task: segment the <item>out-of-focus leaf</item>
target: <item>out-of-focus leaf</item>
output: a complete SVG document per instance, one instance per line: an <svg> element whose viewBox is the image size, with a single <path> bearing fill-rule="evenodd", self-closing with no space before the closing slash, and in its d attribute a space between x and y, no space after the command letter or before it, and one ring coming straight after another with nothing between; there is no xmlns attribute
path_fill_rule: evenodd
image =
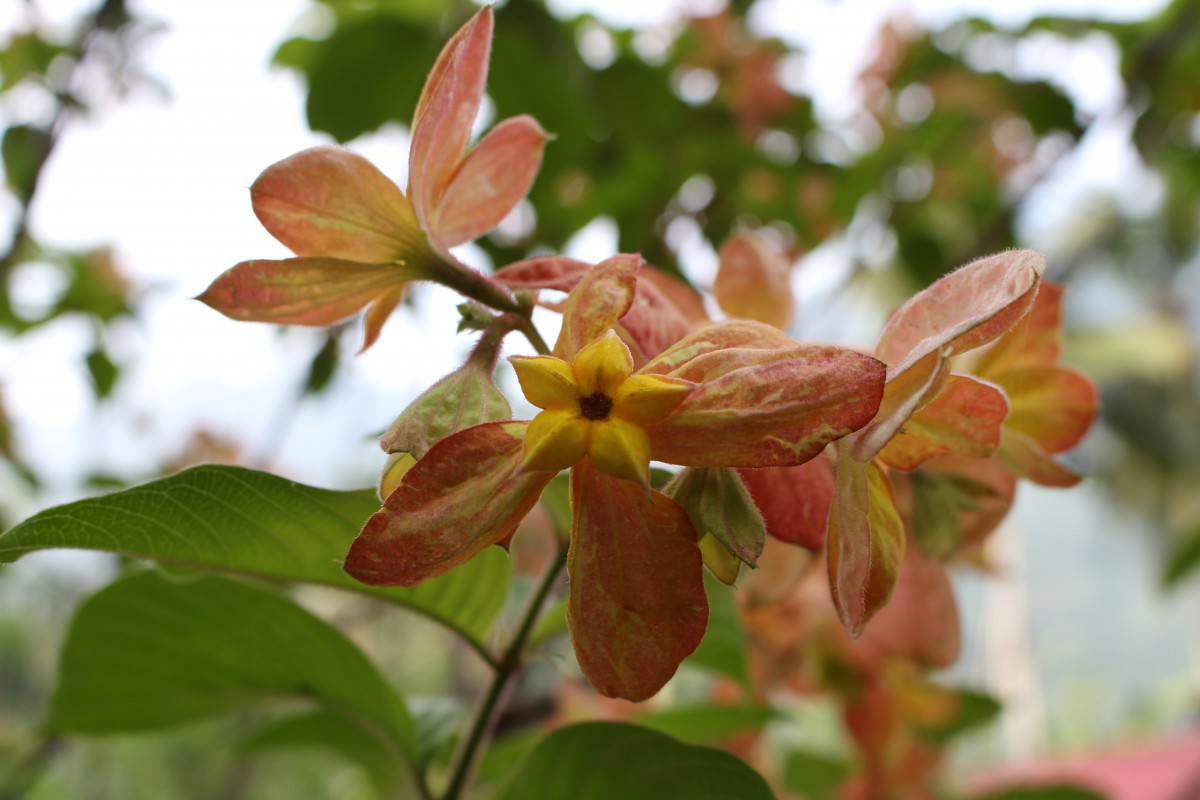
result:
<svg viewBox="0 0 1200 800"><path fill-rule="evenodd" d="M7 182L22 203L26 202L32 197L38 176L51 147L51 138L48 131L28 125L15 125L6 130L0 143L0 155L3 159Z"/></svg>
<svg viewBox="0 0 1200 800"><path fill-rule="evenodd" d="M1002 709L1001 703L989 695L969 690L958 690L953 693L954 710L950 717L935 726L918 727L917 731L923 738L938 744L944 744L964 732L984 725L996 718Z"/></svg>
<svg viewBox="0 0 1200 800"><path fill-rule="evenodd" d="M545 611L532 632L529 642L529 648L535 649L549 640L557 636L568 633L568 627L566 615L567 600L564 598Z"/></svg>
<svg viewBox="0 0 1200 800"><path fill-rule="evenodd" d="M725 241L720 250L718 271L713 286L714 295L723 310L735 317L754 319L785 330L793 313L793 295L789 280L790 265L784 257L753 233L746 232L733 236Z"/></svg>
<svg viewBox="0 0 1200 800"><path fill-rule="evenodd" d="M98 733L155 730L236 710L279 697L306 698L354 722L394 755L411 754L415 744L415 727L404 703L361 652L343 634L279 594L215 576L187 583L171 583L148 571L114 583L85 602L72 622L62 654L58 686L45 728L53 732Z"/></svg>
<svg viewBox="0 0 1200 800"><path fill-rule="evenodd" d="M450 744L459 732L463 719L463 709L457 701L448 697L430 697L423 700L413 711L418 734L417 752L415 761L419 767L424 767Z"/></svg>
<svg viewBox="0 0 1200 800"><path fill-rule="evenodd" d="M979 510L981 501L996 498L996 492L987 484L974 480L970 476L917 470L910 476L913 493L913 533L922 551L933 558L946 558L960 546L964 536L963 515Z"/></svg>
<svg viewBox="0 0 1200 800"><path fill-rule="evenodd" d="M525 729L499 735L491 741L481 757L475 775L476 786L493 788L493 791L482 796L491 796L494 792L494 788L508 783L509 777L523 764L529 753L544 736L543 730Z"/></svg>
<svg viewBox="0 0 1200 800"><path fill-rule="evenodd" d="M306 111L309 125L313 130L327 132L341 143L376 129L388 121L407 121L414 111L424 78L437 56L441 42L426 27L386 14L365 16L340 25L328 39L312 45L306 55L309 90ZM297 60L294 47L282 54L287 60Z"/></svg>
<svg viewBox="0 0 1200 800"><path fill-rule="evenodd" d="M564 474L556 475L543 491L539 503L547 513L556 534L564 540L569 536L571 526L572 512L570 507L569 478ZM654 483L655 469L651 469L652 486L660 489L660 485Z"/></svg>
<svg viewBox="0 0 1200 800"><path fill-rule="evenodd" d="M787 788L800 794L807 800L835 800L837 786L852 772L853 766L846 761L810 752L795 751L789 754L785 760L783 783Z"/></svg>
<svg viewBox="0 0 1200 800"><path fill-rule="evenodd" d="M321 748L337 752L363 769L380 797L395 796L403 776L401 770L386 746L348 718L329 711L316 711L286 718L267 725L253 732L239 743L242 752L253 755L283 750L290 751L308 748Z"/></svg>
<svg viewBox="0 0 1200 800"><path fill-rule="evenodd" d="M34 32L15 34L0 46L0 91L5 91L31 75L44 75L55 57L66 52L66 47L46 40Z"/></svg>
<svg viewBox="0 0 1200 800"><path fill-rule="evenodd" d="M905 552L905 557L895 591L889 603L880 610L873 623L865 628L855 649L856 660L867 672L879 670L888 663L902 659L926 669L948 668L955 663L961 650L961 626L953 589L945 566L939 561L926 557L919 547L908 547Z"/></svg>
<svg viewBox="0 0 1200 800"><path fill-rule="evenodd" d="M691 744L717 744L734 734L746 731L759 729L778 716L778 712L769 707L746 705L705 705L681 707L638 715L634 720L640 725Z"/></svg>
<svg viewBox="0 0 1200 800"><path fill-rule="evenodd" d="M112 251L102 248L91 251L61 255L57 259L67 271L69 282L67 288L47 317L51 318L67 312L75 311L91 315L104 323L131 313L130 298L131 286L121 272Z"/></svg>
<svg viewBox="0 0 1200 800"><path fill-rule="evenodd" d="M445 11L446 5L442 0L381 0L377 2L364 4L355 0L320 0L321 3L329 7L341 18L351 19L362 14L365 8L370 14L383 13L416 22L435 23Z"/></svg>
<svg viewBox="0 0 1200 800"><path fill-rule="evenodd" d="M1083 366L1088 375L1104 383L1113 383L1140 379L1149 381L1168 382L1184 378L1192 368L1193 351L1186 325L1181 320L1169 317L1155 317L1117 326L1082 332L1071 337L1069 347L1072 360Z"/></svg>
<svg viewBox="0 0 1200 800"><path fill-rule="evenodd" d="M97 348L86 355L85 361L92 383L94 392L97 399L104 399L111 395L119 376L119 368L111 359L103 349Z"/></svg>
<svg viewBox="0 0 1200 800"><path fill-rule="evenodd" d="M509 561L503 552L485 553L455 572L410 589L369 587L348 577L339 566L364 520L379 508L374 490L339 492L302 485L274 475L236 467L207 465L122 491L45 510L0 536L0 563L10 562L34 550L63 547L106 551L212 571L252 575L273 580L322 584L355 591L404 605L458 631L478 648L491 622L503 604L510 577Z"/></svg>
<svg viewBox="0 0 1200 800"><path fill-rule="evenodd" d="M1175 586L1187 577L1193 574L1200 565L1200 525L1196 525L1189 533L1176 543L1170 554L1167 558L1167 562L1162 579L1164 586L1170 588Z"/></svg>
<svg viewBox="0 0 1200 800"><path fill-rule="evenodd" d="M340 357L339 338L340 331L336 328L326 332L324 341L321 347L310 361L308 372L303 390L304 394L319 394L325 390L336 372Z"/></svg>
<svg viewBox="0 0 1200 800"><path fill-rule="evenodd" d="M536 746L499 800L527 800L531 798L571 798L577 800L690 800L702 797L711 800L768 800L775 797L762 777L738 758L717 749L684 744L660 733L634 725L606 722L592 722L565 727L552 733Z"/></svg>
<svg viewBox="0 0 1200 800"><path fill-rule="evenodd" d="M745 632L740 619L732 589L722 584L707 572L704 576L709 603L709 622L704 637L698 647L684 662L730 677L744 686L749 686L749 678Z"/></svg>

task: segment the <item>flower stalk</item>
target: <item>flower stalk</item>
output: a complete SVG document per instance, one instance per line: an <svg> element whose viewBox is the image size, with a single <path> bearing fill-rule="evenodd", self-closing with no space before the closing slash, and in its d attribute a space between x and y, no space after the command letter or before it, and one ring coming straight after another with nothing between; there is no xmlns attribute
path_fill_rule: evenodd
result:
<svg viewBox="0 0 1200 800"><path fill-rule="evenodd" d="M522 612L518 629L496 665L487 691L476 710L467 733L454 757L450 783L442 800L459 800L472 775L483 745L492 730L524 662L525 649L534 628L566 565L565 549L562 545Z"/></svg>

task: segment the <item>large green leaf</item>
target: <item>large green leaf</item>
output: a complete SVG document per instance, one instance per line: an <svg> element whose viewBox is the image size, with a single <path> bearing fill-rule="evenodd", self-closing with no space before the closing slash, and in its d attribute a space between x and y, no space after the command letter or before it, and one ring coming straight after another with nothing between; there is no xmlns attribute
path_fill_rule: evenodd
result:
<svg viewBox="0 0 1200 800"><path fill-rule="evenodd" d="M316 711L311 713L284 718L259 729L241 742L242 751L248 754L316 748L329 750L340 754L363 769L380 797L393 797L401 785L404 774L386 747L359 726L339 715L328 711Z"/></svg>
<svg viewBox="0 0 1200 800"><path fill-rule="evenodd" d="M154 730L237 710L271 699L295 697L311 700L359 725L393 753L412 753L415 746L415 726L403 702L361 652L344 635L282 595L225 578L211 576L185 583L168 581L153 572L144 572L110 585L83 604L72 623L62 655L58 686L46 726L49 732L102 733Z"/></svg>
<svg viewBox="0 0 1200 800"><path fill-rule="evenodd" d="M340 24L326 40L289 46L285 43L278 58L290 66L301 60L308 84L307 119L311 129L330 133L341 143L376 129L390 120L407 121L415 108L424 77L436 59L441 43L425 26L385 13L363 14L353 21ZM395 175L385 164L384 171Z"/></svg>
<svg viewBox="0 0 1200 800"><path fill-rule="evenodd" d="M45 510L0 536L0 563L10 562L31 551L49 548L75 548L106 551L211 571L251 575L273 580L319 584L356 591L407 606L456 630L483 653L482 637L504 602L511 576L506 554L495 548L448 574L412 588L377 588L361 584L344 573L340 564L365 519L380 506L372 491L341 492L311 487L270 474L236 467L207 465L117 492Z"/></svg>
<svg viewBox="0 0 1200 800"><path fill-rule="evenodd" d="M539 743L503 793L500 800L608 800L615 797L624 800L755 800L775 797L764 779L738 758L718 749L684 744L665 735L636 725L606 722L590 722L558 729Z"/></svg>

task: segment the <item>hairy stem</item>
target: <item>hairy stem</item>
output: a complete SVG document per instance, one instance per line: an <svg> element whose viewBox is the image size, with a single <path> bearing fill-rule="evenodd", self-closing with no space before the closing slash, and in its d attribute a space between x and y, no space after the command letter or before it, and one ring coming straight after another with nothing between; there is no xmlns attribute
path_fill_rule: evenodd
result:
<svg viewBox="0 0 1200 800"><path fill-rule="evenodd" d="M525 647L544 606L566 563L565 547L560 549L522 613L519 628L497 664L487 691L476 711L466 735L455 756L450 784L442 800L458 800L470 779L484 743L491 731L523 663Z"/></svg>

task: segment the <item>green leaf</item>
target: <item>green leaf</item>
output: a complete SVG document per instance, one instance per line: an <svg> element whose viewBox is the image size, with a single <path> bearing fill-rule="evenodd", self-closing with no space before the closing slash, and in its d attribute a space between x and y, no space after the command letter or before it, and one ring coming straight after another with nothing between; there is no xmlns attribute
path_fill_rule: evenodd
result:
<svg viewBox="0 0 1200 800"><path fill-rule="evenodd" d="M245 708L269 700L288 696L308 699L364 728L386 749L411 754L415 746L415 727L403 702L360 651L343 634L280 594L216 576L188 583L172 583L149 571L115 582L83 603L72 623L60 662L59 683L46 724L47 731L95 734L155 730Z"/></svg>
<svg viewBox="0 0 1200 800"><path fill-rule="evenodd" d="M365 4L356 0L320 0L320 2L329 7L341 18L352 18L363 13L363 9L370 9L372 14L381 11L409 20L425 22L436 22L445 11L446 7L444 0L380 0Z"/></svg>
<svg viewBox="0 0 1200 800"><path fill-rule="evenodd" d="M1105 800L1105 796L1085 787L1068 784L1057 784L1045 786L1012 788L974 797L972 800Z"/></svg>
<svg viewBox="0 0 1200 800"><path fill-rule="evenodd" d="M22 33L11 36L0 48L0 91L4 91L14 86L29 76L45 74L54 58L68 51L66 47L46 40L35 33Z"/></svg>
<svg viewBox="0 0 1200 800"><path fill-rule="evenodd" d="M363 768L380 797L395 796L404 776L393 756L377 739L343 716L326 711L317 711L286 718L260 728L242 741L240 747L245 754L256 754L281 750L293 750L307 748L321 748L334 751Z"/></svg>
<svg viewBox="0 0 1200 800"><path fill-rule="evenodd" d="M133 314L127 295L131 287L123 277L111 251L101 248L87 251L54 254L54 259L64 270L68 279L67 287L46 317L53 318L63 314L76 311L93 316L101 322L107 323L118 317Z"/></svg>
<svg viewBox="0 0 1200 800"><path fill-rule="evenodd" d="M92 382L95 395L97 399L104 399L111 395L119 375L119 368L111 359L103 349L97 348L86 355L85 362Z"/></svg>
<svg viewBox="0 0 1200 800"><path fill-rule="evenodd" d="M381 445L387 453L408 453L418 460L435 444L446 437L472 426L488 422L512 419L511 408L505 396L493 382L494 350L491 358L485 352L482 358L471 357L460 367L437 381L413 401L390 426L381 439Z"/></svg>
<svg viewBox="0 0 1200 800"><path fill-rule="evenodd" d="M734 470L726 468L690 468L682 471L664 488L664 493L683 506L699 535L712 534L743 562L754 567L764 548L766 532L763 518L741 479Z"/></svg>
<svg viewBox="0 0 1200 800"><path fill-rule="evenodd" d="M942 744L967 731L984 725L993 720L1002 710L1001 703L989 695L969 690L957 690L956 695L956 706L953 715L948 719L934 726L917 728L917 733L931 742Z"/></svg>
<svg viewBox="0 0 1200 800"><path fill-rule="evenodd" d="M465 713L460 703L454 697L421 697L413 710L418 736L416 763L420 769L424 769L441 754L448 752L460 731Z"/></svg>
<svg viewBox="0 0 1200 800"><path fill-rule="evenodd" d="M386 14L371 14L340 25L328 39L312 45L306 55L309 90L306 110L309 126L315 131L323 131L344 142L377 128L390 120L407 121L414 111L424 78L437 57L441 42L426 28ZM289 60L295 60L295 53L288 52Z"/></svg>
<svg viewBox="0 0 1200 800"><path fill-rule="evenodd" d="M683 662L727 676L748 687L749 679L746 651L746 639L734 598L733 590L706 572L704 578L710 609L708 626L705 635L697 649Z"/></svg>
<svg viewBox="0 0 1200 800"><path fill-rule="evenodd" d="M789 754L785 762L783 783L786 787L810 800L833 800L837 797L836 790L838 786L853 770L852 765L844 760L810 752L797 751Z"/></svg>
<svg viewBox="0 0 1200 800"><path fill-rule="evenodd" d="M538 502L547 514L549 518L555 534L565 541L569 536L571 527L572 513L570 505L569 482L568 476L564 473L554 477L544 490Z"/></svg>
<svg viewBox="0 0 1200 800"><path fill-rule="evenodd" d="M32 197L38 176L51 147L50 134L42 129L27 125L17 125L7 129L0 140L0 154L3 160L8 184L22 203L26 202Z"/></svg>
<svg viewBox="0 0 1200 800"><path fill-rule="evenodd" d="M985 487L962 476L933 474L925 471L917 470L909 473L915 493L913 531L918 544L925 554L933 558L944 559L950 556L960 544L963 534L961 513L977 509L977 487Z"/></svg>
<svg viewBox="0 0 1200 800"><path fill-rule="evenodd" d="M311 359L303 390L304 395L316 395L321 393L327 388L336 372L340 359L340 351L339 342L341 330L336 327L326 332L325 339L321 347Z"/></svg>
<svg viewBox="0 0 1200 800"><path fill-rule="evenodd" d="M704 704L641 714L634 719L640 725L691 744L717 744L735 733L759 729L778 716L778 712L768 707L753 705L718 705Z"/></svg>
<svg viewBox="0 0 1200 800"><path fill-rule="evenodd" d="M480 758L474 781L477 788L482 789L486 787L491 791L483 791L480 797L492 797L500 787L507 784L510 778L526 759L528 755L544 736L544 732L535 728L528 728L506 733L492 740Z"/></svg>
<svg viewBox="0 0 1200 800"><path fill-rule="evenodd" d="M10 562L29 552L50 548L74 548L105 551L211 571L251 575L272 580L320 584L358 592L409 607L460 633L483 654L482 640L506 597L511 571L507 556L498 549L485 552L462 567L412 588L382 588L363 585L345 574L340 564L365 519L380 506L373 490L346 492L311 487L266 473L237 467L205 465L118 492L45 510L0 536L0 563Z"/></svg>
<svg viewBox="0 0 1200 800"><path fill-rule="evenodd" d="M528 800L532 798L570 798L574 800L698 800L752 800L775 798L765 780L741 760L717 749L684 744L662 734L634 725L606 722L590 722L558 729L537 745L499 800Z"/></svg>
<svg viewBox="0 0 1200 800"><path fill-rule="evenodd" d="M1197 525L1173 548L1169 556L1162 580L1165 587L1170 588L1175 586L1182 580L1200 566L1200 525Z"/></svg>
<svg viewBox="0 0 1200 800"><path fill-rule="evenodd" d="M567 598L562 598L543 613L530 636L529 645L530 650L536 650L552 639L569 632L566 614L567 604Z"/></svg>

